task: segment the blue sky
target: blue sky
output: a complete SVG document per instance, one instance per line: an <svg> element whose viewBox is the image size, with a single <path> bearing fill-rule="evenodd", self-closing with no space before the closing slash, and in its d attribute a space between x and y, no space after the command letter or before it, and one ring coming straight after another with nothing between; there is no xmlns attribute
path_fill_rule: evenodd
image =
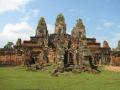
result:
<svg viewBox="0 0 120 90"><path fill-rule="evenodd" d="M110 47L116 47L117 45L117 41L120 40L120 0L53 0L55 1L49 0L0 0L0 47L2 47L9 41L16 42L17 38L21 38L24 40L30 39L29 38L29 37L34 35L35 33L35 29L37 25L38 21L41 16L45 17L46 22L48 27L49 33L53 33L54 31L54 25L56 17L59 13L63 13L65 17L65 19L67 26L67 32L70 33L77 19L80 18L82 19L86 28L87 36L93 38L94 36L97 40L97 41L102 43L105 40L109 41Z"/></svg>

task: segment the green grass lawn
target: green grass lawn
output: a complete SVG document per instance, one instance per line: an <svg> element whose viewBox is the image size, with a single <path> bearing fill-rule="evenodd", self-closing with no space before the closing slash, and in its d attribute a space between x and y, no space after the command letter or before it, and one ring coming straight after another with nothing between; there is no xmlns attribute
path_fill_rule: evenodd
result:
<svg viewBox="0 0 120 90"><path fill-rule="evenodd" d="M120 90L120 73L113 72L102 70L103 71L99 74L86 73L74 74L69 72L68 74L67 72L63 74L58 77L55 77L51 76L50 69L51 71L51 67L48 67L47 70L43 71L36 71L38 72L32 71L26 71L25 68L21 67L0 67L0 90Z"/></svg>

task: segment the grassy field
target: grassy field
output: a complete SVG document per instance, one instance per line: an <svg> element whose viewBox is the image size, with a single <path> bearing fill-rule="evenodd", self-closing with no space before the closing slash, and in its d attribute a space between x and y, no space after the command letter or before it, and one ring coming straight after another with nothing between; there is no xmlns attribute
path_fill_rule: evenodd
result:
<svg viewBox="0 0 120 90"><path fill-rule="evenodd" d="M67 72L62 75L58 76L60 77L55 77L51 76L50 69L51 71L51 67L46 68L46 70L44 71L36 71L38 72L32 71L27 71L22 67L0 67L0 90L120 90L120 73L107 71L103 70L102 71L100 74L85 73L75 74L69 72L68 74Z"/></svg>

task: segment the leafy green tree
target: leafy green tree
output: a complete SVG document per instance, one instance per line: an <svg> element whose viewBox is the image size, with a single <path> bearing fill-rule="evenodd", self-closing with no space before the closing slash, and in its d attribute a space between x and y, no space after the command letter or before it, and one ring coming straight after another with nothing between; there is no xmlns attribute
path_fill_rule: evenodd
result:
<svg viewBox="0 0 120 90"><path fill-rule="evenodd" d="M4 47L4 49L12 49L14 44L12 43L14 42L8 42Z"/></svg>

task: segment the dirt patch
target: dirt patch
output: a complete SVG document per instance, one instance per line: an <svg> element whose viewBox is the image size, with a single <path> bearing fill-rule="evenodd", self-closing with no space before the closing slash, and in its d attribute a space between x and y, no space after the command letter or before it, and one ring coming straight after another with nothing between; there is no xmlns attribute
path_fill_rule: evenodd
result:
<svg viewBox="0 0 120 90"><path fill-rule="evenodd" d="M110 71L119 72L120 72L120 67L116 66L105 66L105 69Z"/></svg>

